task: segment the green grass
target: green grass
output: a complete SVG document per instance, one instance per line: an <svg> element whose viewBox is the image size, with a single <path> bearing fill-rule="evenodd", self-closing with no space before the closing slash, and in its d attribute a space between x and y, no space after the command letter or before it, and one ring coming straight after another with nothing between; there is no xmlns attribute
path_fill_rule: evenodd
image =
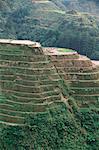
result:
<svg viewBox="0 0 99 150"><path fill-rule="evenodd" d="M71 49L62 48L58 48L58 51L61 52L77 52Z"/></svg>

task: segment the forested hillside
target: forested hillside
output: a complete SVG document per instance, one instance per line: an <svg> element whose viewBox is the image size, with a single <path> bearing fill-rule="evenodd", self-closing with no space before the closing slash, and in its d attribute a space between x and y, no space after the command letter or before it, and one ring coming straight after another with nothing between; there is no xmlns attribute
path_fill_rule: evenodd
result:
<svg viewBox="0 0 99 150"><path fill-rule="evenodd" d="M0 38L4 38L25 39L29 39L35 41L39 41L44 46L65 47L75 49L80 53L88 56L93 59L99 59L99 15L98 17L99 12L98 7L99 9L99 2L96 0L97 1L91 0L58 0L52 0L45 2L35 3L35 1L27 0L13 0L9 2L8 0L4 0L0 1L0 8L1 6L0 13Z"/></svg>

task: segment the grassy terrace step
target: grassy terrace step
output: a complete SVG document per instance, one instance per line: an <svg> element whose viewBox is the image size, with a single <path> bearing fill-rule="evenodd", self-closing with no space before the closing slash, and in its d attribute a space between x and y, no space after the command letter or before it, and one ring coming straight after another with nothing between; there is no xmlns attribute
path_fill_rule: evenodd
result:
<svg viewBox="0 0 99 150"><path fill-rule="evenodd" d="M6 103L8 102L4 102L7 104L0 104L0 109L3 109L15 111L30 112L43 112L47 111L48 108L53 107L53 105L55 102L44 103L40 104L42 103L38 104L28 103L24 103L20 104L22 103L18 104L19 103L15 104L14 102L12 106L11 106ZM61 100L59 100L55 103L59 103L57 102Z"/></svg>
<svg viewBox="0 0 99 150"><path fill-rule="evenodd" d="M85 74L87 75L75 74L77 75L73 74L75 75L71 74L59 74L62 76L68 79L74 80L72 79L77 80L75 79L80 80L98 80L99 78L99 73L95 73L97 74L87 74L89 75Z"/></svg>
<svg viewBox="0 0 99 150"><path fill-rule="evenodd" d="M10 52L8 51L14 52L18 52L16 51L21 52L23 52L25 50L23 49L22 48L17 46L16 47L12 47L6 46L8 47L2 46L2 48L0 44L0 49L1 53L3 51Z"/></svg>
<svg viewBox="0 0 99 150"><path fill-rule="evenodd" d="M37 75L33 75L18 73L13 74L15 75L0 75L0 80L4 80L7 81L5 80L9 81L7 80L14 81L18 79L23 80L27 80L31 81L29 80L34 81L43 80L47 80L50 79L48 80L52 79L50 80L59 79L59 75L57 73L51 74L45 75L47 74L41 74L43 75L39 74Z"/></svg>
<svg viewBox="0 0 99 150"><path fill-rule="evenodd" d="M17 70L15 71L20 70L24 71L22 70L31 71L29 70L33 71L37 71L46 70L44 71L49 70L55 70L55 67L54 66L50 66L50 64L48 69L48 67L40 68L41 67L38 68L28 67L14 66L9 66L1 65L0 67L1 71L5 69L9 70L7 69L12 70Z"/></svg>
<svg viewBox="0 0 99 150"><path fill-rule="evenodd" d="M35 68L37 69L31 68L19 67L15 67L7 66L9 67L5 66L7 67L3 66L1 67L0 65L0 69L6 69L4 70L9 69L10 72L11 70L16 73L20 73L32 75L33 74L34 75L45 74L49 74L56 73L56 71L54 67L52 68Z"/></svg>
<svg viewBox="0 0 99 150"><path fill-rule="evenodd" d="M73 94L73 97L77 98L78 97L83 97L81 98L90 97L98 97L99 99L99 93L97 94Z"/></svg>
<svg viewBox="0 0 99 150"><path fill-rule="evenodd" d="M65 74L69 75L67 74L72 75L83 75L81 76L85 75L98 74L99 74L99 70L95 71L97 72L66 72L62 74L64 75Z"/></svg>
<svg viewBox="0 0 99 150"><path fill-rule="evenodd" d="M66 80L72 82L73 84L81 82L79 83L91 83L89 82L93 83L92 82L96 83L99 82L99 79L95 80Z"/></svg>
<svg viewBox="0 0 99 150"><path fill-rule="evenodd" d="M33 81L29 80L31 81L27 80L16 80L16 83L19 84L27 86L31 86L40 85L47 85L51 84L58 85L58 83L62 80L60 79L55 79L57 80L53 79L55 80L41 80Z"/></svg>
<svg viewBox="0 0 99 150"><path fill-rule="evenodd" d="M25 54L26 55L22 55L16 54L18 55L14 54L8 54L10 53L6 54L8 53L4 54L0 53L0 59L3 60L17 61L21 61L34 62L47 61L50 59L46 56L44 55L32 55L30 54L31 55L27 55Z"/></svg>
<svg viewBox="0 0 99 150"><path fill-rule="evenodd" d="M70 80L74 80L72 79L77 80L75 79L82 80L95 80L99 79L99 74L95 74L85 75L78 75L64 74L59 74L62 76L67 80L67 79Z"/></svg>
<svg viewBox="0 0 99 150"><path fill-rule="evenodd" d="M2 82L3 81L7 81L5 80L10 81L14 81L15 80L15 76L13 75L5 75L7 74L4 75L0 73L0 81Z"/></svg>
<svg viewBox="0 0 99 150"><path fill-rule="evenodd" d="M30 53L35 54L35 50L38 50L38 48L34 48L33 50L33 48L29 48L29 46L26 50L26 48L22 48L18 46L19 47L14 48L16 47L9 48L7 47L0 48L0 52L2 53L3 52L9 52L14 53L14 52L27 53L27 51Z"/></svg>
<svg viewBox="0 0 99 150"><path fill-rule="evenodd" d="M61 74L70 74L68 73L73 74L88 74L86 73L91 74L91 73L93 74L97 73L95 74L99 73L99 69L97 68L95 68L91 67L87 68L87 71L85 67L83 71L81 67L79 70L77 70L75 69L75 70L73 68L74 68L76 67L73 67L72 69L74 70L72 70L71 69L70 67L69 67L65 69L63 69L63 72L61 68ZM57 68L57 67L56 66L56 68ZM59 68L59 70L60 70L60 69ZM69 68L70 68L70 69L69 69Z"/></svg>
<svg viewBox="0 0 99 150"><path fill-rule="evenodd" d="M0 121L8 122L11 123L24 124L24 119L25 118L21 117L12 116L0 113Z"/></svg>
<svg viewBox="0 0 99 150"><path fill-rule="evenodd" d="M15 45L11 44L6 44L8 43L4 44L6 43L2 44L4 43L0 44L0 50L9 50L16 51L17 50L22 51L26 50L24 51L30 50L34 50L32 48L27 46L28 45L19 45L15 44L17 45L13 44ZM34 49L35 49L35 48L34 47Z"/></svg>
<svg viewBox="0 0 99 150"><path fill-rule="evenodd" d="M20 51L18 50L15 51L13 50L14 51L10 50L5 49L7 50L2 49L1 51L0 49L0 55L3 54L8 54L6 53L10 54L14 54L21 55L19 54L24 55L24 51Z"/></svg>
<svg viewBox="0 0 99 150"><path fill-rule="evenodd" d="M16 67L18 68L8 66L10 67L6 68L8 67L2 67L2 69L0 65L0 76L10 75L8 76L13 75L14 75L14 76L18 74L19 75L20 75L35 76L36 73L36 76L42 76L42 74L38 74L41 73L43 73L43 75L46 75L49 73L49 74L56 75L57 74L58 76L58 74L55 69L54 67L50 68L45 68L41 69L43 68L36 69L38 68L34 69L36 68L30 68L26 69L28 68L18 67L20 68ZM50 70L50 73L49 72ZM30 73L32 74L29 74Z"/></svg>
<svg viewBox="0 0 99 150"><path fill-rule="evenodd" d="M38 57L38 56L33 58L32 54L31 56L21 56L17 55L19 56L12 55L14 56L6 55L0 55L1 61L3 60L6 61L13 61L20 62L18 61L23 62L31 62L37 64L38 63L49 62L49 59L46 57L47 58L43 57L44 58L40 57L42 58Z"/></svg>
<svg viewBox="0 0 99 150"><path fill-rule="evenodd" d="M16 80L16 82L11 81L10 83L9 79L7 83L7 80L5 81L6 80L2 81L0 79L1 86L4 87L9 87L20 86L32 88L35 88L35 85L37 87L38 86L43 87L41 86L51 85L55 86L59 84L58 81L62 81L60 80L52 80L54 81L48 80L44 80L40 81L38 80L33 82L33 81L20 80Z"/></svg>
<svg viewBox="0 0 99 150"><path fill-rule="evenodd" d="M41 54L42 56L42 51L41 53L42 49L43 48L40 48L36 47L38 48L34 47L36 48L26 46L22 46L24 47L18 45L16 48L15 45L12 47L7 47L9 46L5 47L0 47L0 53L9 53L13 54L16 53L14 54L18 53L30 55L30 54L33 55L33 54L36 55L34 54L39 55ZM0 46L1 46L1 45L0 44Z"/></svg>
<svg viewBox="0 0 99 150"><path fill-rule="evenodd" d="M44 86L44 84L40 84L38 81L38 84L33 85L35 86L30 86L19 84L15 84L15 89L21 88L20 89L20 90L23 89L24 90L28 90L28 88L30 92L32 89L37 90L42 88L43 89L46 91L47 88L48 90L52 88L53 89L52 87L56 88L59 87L58 83L56 81L56 84L52 82L52 83L47 84L47 82ZM46 89L45 90L45 88L46 88Z"/></svg>
<svg viewBox="0 0 99 150"><path fill-rule="evenodd" d="M82 96L84 97L78 95L76 96L74 96L74 97L77 102L81 102L79 101L84 102L90 102L88 103L95 102L97 104L98 104L97 106L99 107L99 99L99 95L95 96L88 96L90 95L86 96Z"/></svg>
<svg viewBox="0 0 99 150"><path fill-rule="evenodd" d="M99 82L99 78L98 80L75 80L71 79L73 80L65 80L68 84L71 83L75 84L75 83L79 82L77 83L86 83L84 82L89 83L92 82L90 83L94 82L97 83L95 82Z"/></svg>
<svg viewBox="0 0 99 150"><path fill-rule="evenodd" d="M11 98L10 93L11 94L12 94L16 96L19 96L32 99L34 98L45 97L43 96L47 97L45 96L59 95L60 91L57 89L58 90L54 89L53 91L48 91L44 92L46 91L42 92L36 93L38 92L34 93L29 93L31 92L27 93L29 92L23 92L11 90L7 91L9 90L1 90L3 91L3 95L6 97L10 96L9 98ZM13 96L12 95L12 97L13 97ZM0 96L0 98L1 98L1 97Z"/></svg>
<svg viewBox="0 0 99 150"><path fill-rule="evenodd" d="M25 117L30 114L33 115L35 113L33 112L28 112L16 111L3 109L0 109L0 113L4 114L5 115L15 116L20 117Z"/></svg>
<svg viewBox="0 0 99 150"><path fill-rule="evenodd" d="M44 86L49 85L53 85L54 87L58 85L60 84L58 83L62 80L39 80L35 81L27 80L17 80L13 81L7 80L0 80L0 82L1 88L5 88L14 87L18 85L21 86L25 87L34 88L36 86L42 86L46 85Z"/></svg>
<svg viewBox="0 0 99 150"><path fill-rule="evenodd" d="M31 76L33 75L24 75L18 74L17 76L13 75L1 75L0 78L0 82L8 82L15 81L13 83L17 82L19 80L17 79L22 80L28 80L28 78L30 83L30 81L33 82L34 80L34 84L36 82L42 81L40 82L43 82L45 78L46 81L45 82L49 79L51 79L51 81L53 81L54 83L54 81L57 82L59 78L59 77L57 74L53 75L55 74L51 75L46 76L48 75L41 75L43 76L39 75L33 76L35 75ZM55 80L56 78L56 81ZM49 81L50 83L50 80Z"/></svg>
<svg viewBox="0 0 99 150"><path fill-rule="evenodd" d="M41 68L52 68L53 66L54 65L48 62L49 61L44 62L40 63L42 62L33 63L35 62L27 62L23 61L25 62L17 61L18 62L14 61L2 61L4 60L0 61L0 67L1 65L4 66L10 66L15 67L13 66L18 67L23 67L36 68L34 69Z"/></svg>
<svg viewBox="0 0 99 150"><path fill-rule="evenodd" d="M0 107L0 114L12 116L15 117L13 116L20 118L24 118L28 115L31 114L32 115L36 112L30 112L16 111L12 110L8 109L10 110L2 109Z"/></svg>
<svg viewBox="0 0 99 150"><path fill-rule="evenodd" d="M69 54L71 55L67 54L69 55L51 55L48 57L52 60L50 61L57 61L61 59L62 59L62 61L66 59L78 59L79 57L79 55L77 54Z"/></svg>
<svg viewBox="0 0 99 150"><path fill-rule="evenodd" d="M28 114L31 113L31 112L27 112L15 111L4 109L0 108L0 113L4 114L5 115L16 116L21 117L25 117L27 113ZM32 112L32 113L33 113L34 112Z"/></svg>
<svg viewBox="0 0 99 150"><path fill-rule="evenodd" d="M71 80L72 82L72 85L78 83L76 84L80 84L79 80L80 82L81 80L84 81L85 79L85 84L84 82L85 85L87 81L86 80L96 80L96 83L99 78L99 72L95 72L97 73L91 73L93 74L89 73L88 74L86 73L83 74L83 73L78 74L80 73L76 74L71 73L73 74L66 73L66 74L64 73L60 73L61 76L65 78L65 80ZM79 81L77 82L75 82L75 81ZM73 79L74 81L73 83ZM92 81L92 82L93 82L94 81Z"/></svg>
<svg viewBox="0 0 99 150"><path fill-rule="evenodd" d="M0 109L4 109L9 110L7 109L14 110L14 106L12 105L6 104L6 101L2 102L4 103L0 103Z"/></svg>
<svg viewBox="0 0 99 150"><path fill-rule="evenodd" d="M56 67L59 73L70 72L81 72L84 73L82 72L88 73L86 72L92 71L93 73L93 67L92 66L88 67L81 67L71 66L73 67L69 67L61 68L63 67L60 68ZM97 71L99 69L94 70Z"/></svg>
<svg viewBox="0 0 99 150"><path fill-rule="evenodd" d="M61 80L62 79L58 79L54 80L56 79L49 80L47 79L43 80L39 80L39 79L35 81L31 80L26 80L16 79L15 81L5 80L1 80L0 78L0 82L1 86L6 85L4 86L9 86L15 84L24 85L28 86L32 87L30 86L43 85L52 84L57 85Z"/></svg>
<svg viewBox="0 0 99 150"><path fill-rule="evenodd" d="M6 106L9 110L8 106L10 106L12 111L13 110L15 111L16 106L17 107L18 107L16 110L17 112L18 110L18 108L23 106L23 105L27 106L25 105L29 106L27 105L33 105L33 103L31 102L26 102L22 103L24 102L19 102L12 100L6 99L6 100L1 103L0 103L2 107L3 110ZM63 101L59 100L61 99L57 99L57 100L53 102L47 101L49 102L43 102L47 104L47 106L50 106L51 102L52 104L56 104ZM35 104L37 103L34 103L34 107L36 104L36 106L40 104L41 104L41 103ZM26 112L26 111L27 110L23 110L23 112ZM30 112L30 110L27 111L28 112ZM33 113L33 108L32 111ZM22 111L21 109L20 111ZM43 104L44 103L42 103L42 104ZM2 106L3 105L5 106ZM13 109L13 108L14 108L14 109Z"/></svg>
<svg viewBox="0 0 99 150"><path fill-rule="evenodd" d="M36 66L40 65L44 65L49 64L50 65L51 64L50 60L38 61L33 62L35 61L28 61L27 59L23 61L21 60L16 60L18 61L14 60L6 60L0 59L0 64L5 63L11 63L16 64L14 63L19 64L17 63L21 64L19 63L25 64L23 63L31 65L31 64L34 65L38 65ZM27 58L27 57L26 56L26 58ZM29 56L29 58L30 58L30 57Z"/></svg>
<svg viewBox="0 0 99 150"><path fill-rule="evenodd" d="M43 104L45 102L55 102L60 99L61 101L61 97L58 93L57 95L53 94L55 95L46 95L45 97L43 96L38 97L40 98L34 97L31 98L27 97L22 97L21 95L19 96L14 95L8 96L7 97L8 99L16 103L16 104L19 103L17 104L24 103L22 104L26 103L39 104ZM1 103L3 103L3 104L7 101L5 101Z"/></svg>
<svg viewBox="0 0 99 150"><path fill-rule="evenodd" d="M23 51L15 50L17 51L12 50L14 51L10 50L0 50L0 55L5 54L15 55L13 54L18 55L26 55L24 56L28 55L26 56L35 55L36 53L31 50L31 51L26 50L28 51ZM38 50L37 49L37 51L38 51ZM38 54L37 53L37 55L38 55ZM42 54L41 53L41 55L42 55Z"/></svg>
<svg viewBox="0 0 99 150"><path fill-rule="evenodd" d="M75 88L76 87L82 87L80 88L86 87L90 87L88 88L93 87L99 87L99 80L90 81L89 79L90 82L87 81L81 82L78 81L70 83L70 86Z"/></svg>
<svg viewBox="0 0 99 150"><path fill-rule="evenodd" d="M72 97L76 98L74 99L79 101L84 99L84 101L95 101L99 102L99 95L92 95L94 96L90 95L84 96L83 94L83 97L79 95L75 95Z"/></svg>
<svg viewBox="0 0 99 150"><path fill-rule="evenodd" d="M94 90L99 89L99 87L93 87L95 86L91 87L71 87L72 90L81 90L79 89L84 90Z"/></svg>
<svg viewBox="0 0 99 150"><path fill-rule="evenodd" d="M3 113L0 113L0 119L1 117L0 124L4 124L14 126L23 126L25 122L23 117L13 116L10 115L11 111L12 111L13 114L15 112L11 110L8 111L8 115L7 113L6 115L6 110L2 109ZM64 102L58 102L54 104L50 104L50 106L46 109L49 110L51 106L51 109L55 109L56 106L57 108L59 104ZM42 114L41 113L43 114L47 112L21 112L20 113L24 114L25 113L26 115L31 114L38 113ZM19 113L19 112L18 110L17 113ZM4 112L5 114L3 114Z"/></svg>
<svg viewBox="0 0 99 150"><path fill-rule="evenodd" d="M81 66L79 67L86 67L84 66L88 67L92 66L92 62L89 60L82 60L84 61L80 60L78 61L76 60L68 60L70 61L58 62L53 62L56 67L59 68L64 67L64 68L73 66L77 67Z"/></svg>
<svg viewBox="0 0 99 150"><path fill-rule="evenodd" d="M16 85L12 87L2 87L2 89L7 90L8 90L9 93L11 89L12 90L23 92L27 92L32 93L40 92L41 94L41 92L54 90L56 87L56 89L60 87L57 85L50 84L48 85L43 85L39 86L29 87L18 85Z"/></svg>
<svg viewBox="0 0 99 150"><path fill-rule="evenodd" d="M19 62L20 61L20 62L32 62L32 63L42 63L42 62L49 62L50 60L48 59L48 57L45 57L43 56L43 57L42 56L41 57L36 55L36 56L31 55L31 56L20 56L20 55L19 56L13 55L13 58L12 55L2 55L0 54L0 59L1 61L16 61L16 62ZM37 56L37 57L36 56Z"/></svg>
<svg viewBox="0 0 99 150"><path fill-rule="evenodd" d="M20 73L16 73L16 75L0 75L0 81L2 82L3 81L7 81L5 82L10 81L14 81L15 83L18 79L23 80L28 80L32 82L34 81L45 80L43 79L48 80L48 79L51 80L49 79L53 80L57 79L58 80L59 79L59 75L57 73L55 74L51 74L45 75L47 74L39 75L41 74L37 75L32 75L34 76Z"/></svg>
<svg viewBox="0 0 99 150"><path fill-rule="evenodd" d="M82 70L87 68L88 69L90 67L92 68L92 66L66 66L67 67L55 67L60 70L61 70L65 69L63 70L68 69L70 69L68 68L73 69L73 68L76 69L82 69L80 70L84 71ZM75 69L75 71L76 71L76 70Z"/></svg>
<svg viewBox="0 0 99 150"><path fill-rule="evenodd" d="M73 91L79 95L80 94L84 94L82 95L86 94L85 95L89 94L87 95L92 94L99 94L99 87L95 88L97 87L92 87L94 88L71 88Z"/></svg>
<svg viewBox="0 0 99 150"><path fill-rule="evenodd" d="M90 90L86 89L73 89L74 93L75 91L76 96L77 94L80 95L80 94L85 95L90 95L88 94L95 95L99 95L99 89L88 89ZM83 93L84 94L82 94L82 93Z"/></svg>
<svg viewBox="0 0 99 150"><path fill-rule="evenodd" d="M78 97L74 100L78 103L84 103L84 102L88 103L92 103L99 104L99 100L98 97L87 97L81 98L83 97ZM97 105L98 106L99 108L99 105Z"/></svg>

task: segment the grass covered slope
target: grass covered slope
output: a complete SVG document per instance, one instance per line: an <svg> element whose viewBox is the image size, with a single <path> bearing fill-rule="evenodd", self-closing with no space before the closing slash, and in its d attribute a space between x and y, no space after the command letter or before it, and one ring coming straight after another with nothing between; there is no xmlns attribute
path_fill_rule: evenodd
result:
<svg viewBox="0 0 99 150"><path fill-rule="evenodd" d="M94 61L94 65L89 58L78 55L78 53L72 50L67 49L47 48L34 48L22 45L0 44L0 80L1 84L0 109L0 149L3 150L7 149L8 150L18 149L19 150L42 150L40 149L49 150L82 150L98 150L99 145L98 136L99 122L98 124L99 116L99 85L98 81L99 77L99 67Z"/></svg>

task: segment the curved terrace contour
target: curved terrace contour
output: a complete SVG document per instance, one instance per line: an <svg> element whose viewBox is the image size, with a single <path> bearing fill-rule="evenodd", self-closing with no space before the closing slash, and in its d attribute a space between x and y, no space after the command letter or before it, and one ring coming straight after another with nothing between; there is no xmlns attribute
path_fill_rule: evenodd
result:
<svg viewBox="0 0 99 150"><path fill-rule="evenodd" d="M0 123L11 125L24 125L26 122L26 118L28 115L32 115L36 113L47 113L51 109L58 107L62 103L68 101L69 96L73 96L79 107L88 107L89 102L96 104L98 108L99 90L99 63L95 61L92 61L88 58L84 56L79 55L76 51L64 48L51 48L49 47L45 48L41 47L40 43L30 41L26 40L21 40L1 39L0 42ZM69 93L64 91L68 85L69 87ZM66 85L63 85L63 80Z"/></svg>

